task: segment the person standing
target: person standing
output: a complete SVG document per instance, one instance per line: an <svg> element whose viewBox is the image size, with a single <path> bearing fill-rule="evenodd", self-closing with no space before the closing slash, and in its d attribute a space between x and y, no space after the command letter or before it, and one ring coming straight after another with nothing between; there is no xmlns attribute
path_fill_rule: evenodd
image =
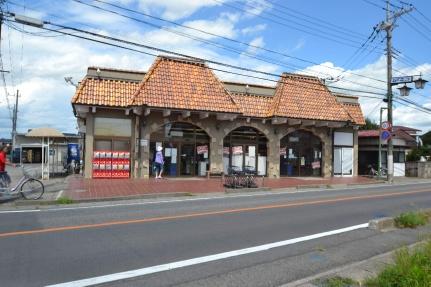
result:
<svg viewBox="0 0 431 287"><path fill-rule="evenodd" d="M155 161L154 162L156 169L156 179L162 179L163 168L164 162L163 151L163 147L161 146L157 146L156 149Z"/></svg>
<svg viewBox="0 0 431 287"><path fill-rule="evenodd" d="M3 187L3 188L9 186L9 185L11 182L10 176L7 173L5 168L7 163L9 165L10 165L7 161L7 157L8 145L5 145L1 147L0 154L0 188Z"/></svg>

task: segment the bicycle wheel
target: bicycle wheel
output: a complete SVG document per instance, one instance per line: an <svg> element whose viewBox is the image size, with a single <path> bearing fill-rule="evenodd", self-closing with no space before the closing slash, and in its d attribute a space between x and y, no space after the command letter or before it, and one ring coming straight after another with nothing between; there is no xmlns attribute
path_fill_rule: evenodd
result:
<svg viewBox="0 0 431 287"><path fill-rule="evenodd" d="M44 192L44 187L43 183L38 180L34 179L30 179L28 180L22 184L21 189L21 195L26 199L30 199L35 200L40 199Z"/></svg>

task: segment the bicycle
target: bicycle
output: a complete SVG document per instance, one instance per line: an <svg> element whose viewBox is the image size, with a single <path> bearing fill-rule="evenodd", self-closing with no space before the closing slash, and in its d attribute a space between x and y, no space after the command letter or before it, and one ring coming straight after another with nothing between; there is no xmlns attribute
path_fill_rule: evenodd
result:
<svg viewBox="0 0 431 287"><path fill-rule="evenodd" d="M30 176L27 170L22 167L23 172L23 176L22 176L14 187L10 187L10 182L7 181L5 176L6 172L0 172L0 200L6 200L21 197L28 200L36 200L41 198L44 192L44 186L42 182Z"/></svg>
<svg viewBox="0 0 431 287"><path fill-rule="evenodd" d="M387 169L383 167L380 168L380 171L376 169L371 165L368 166L369 170L368 175L371 177L383 177L387 176Z"/></svg>

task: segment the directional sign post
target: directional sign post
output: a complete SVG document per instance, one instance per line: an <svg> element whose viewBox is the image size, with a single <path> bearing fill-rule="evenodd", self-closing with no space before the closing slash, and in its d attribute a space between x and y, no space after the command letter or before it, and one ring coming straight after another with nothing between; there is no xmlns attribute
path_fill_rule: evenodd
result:
<svg viewBox="0 0 431 287"><path fill-rule="evenodd" d="M381 139L383 140L387 140L391 138L391 132L386 130L385 130L383 131L382 131L381 135Z"/></svg>

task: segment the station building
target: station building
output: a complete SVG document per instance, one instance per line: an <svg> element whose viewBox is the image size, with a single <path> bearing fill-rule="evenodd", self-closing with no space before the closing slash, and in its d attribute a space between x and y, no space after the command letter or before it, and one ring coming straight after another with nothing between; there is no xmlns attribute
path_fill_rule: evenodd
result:
<svg viewBox="0 0 431 287"><path fill-rule="evenodd" d="M147 72L89 67L86 75L80 83L72 100L73 109L78 121L80 132L84 133L84 165L86 178L149 178L152 174L152 164L156 147L161 144L165 156L164 175L174 177L206 176L210 173L228 173L232 170L254 170L257 174L273 178L288 176L300 177L307 176L321 177L340 176L353 176L358 174L358 127L365 123L357 97L331 93L319 78L305 75L283 73L276 84L272 86L220 81L205 62L159 55Z"/></svg>

